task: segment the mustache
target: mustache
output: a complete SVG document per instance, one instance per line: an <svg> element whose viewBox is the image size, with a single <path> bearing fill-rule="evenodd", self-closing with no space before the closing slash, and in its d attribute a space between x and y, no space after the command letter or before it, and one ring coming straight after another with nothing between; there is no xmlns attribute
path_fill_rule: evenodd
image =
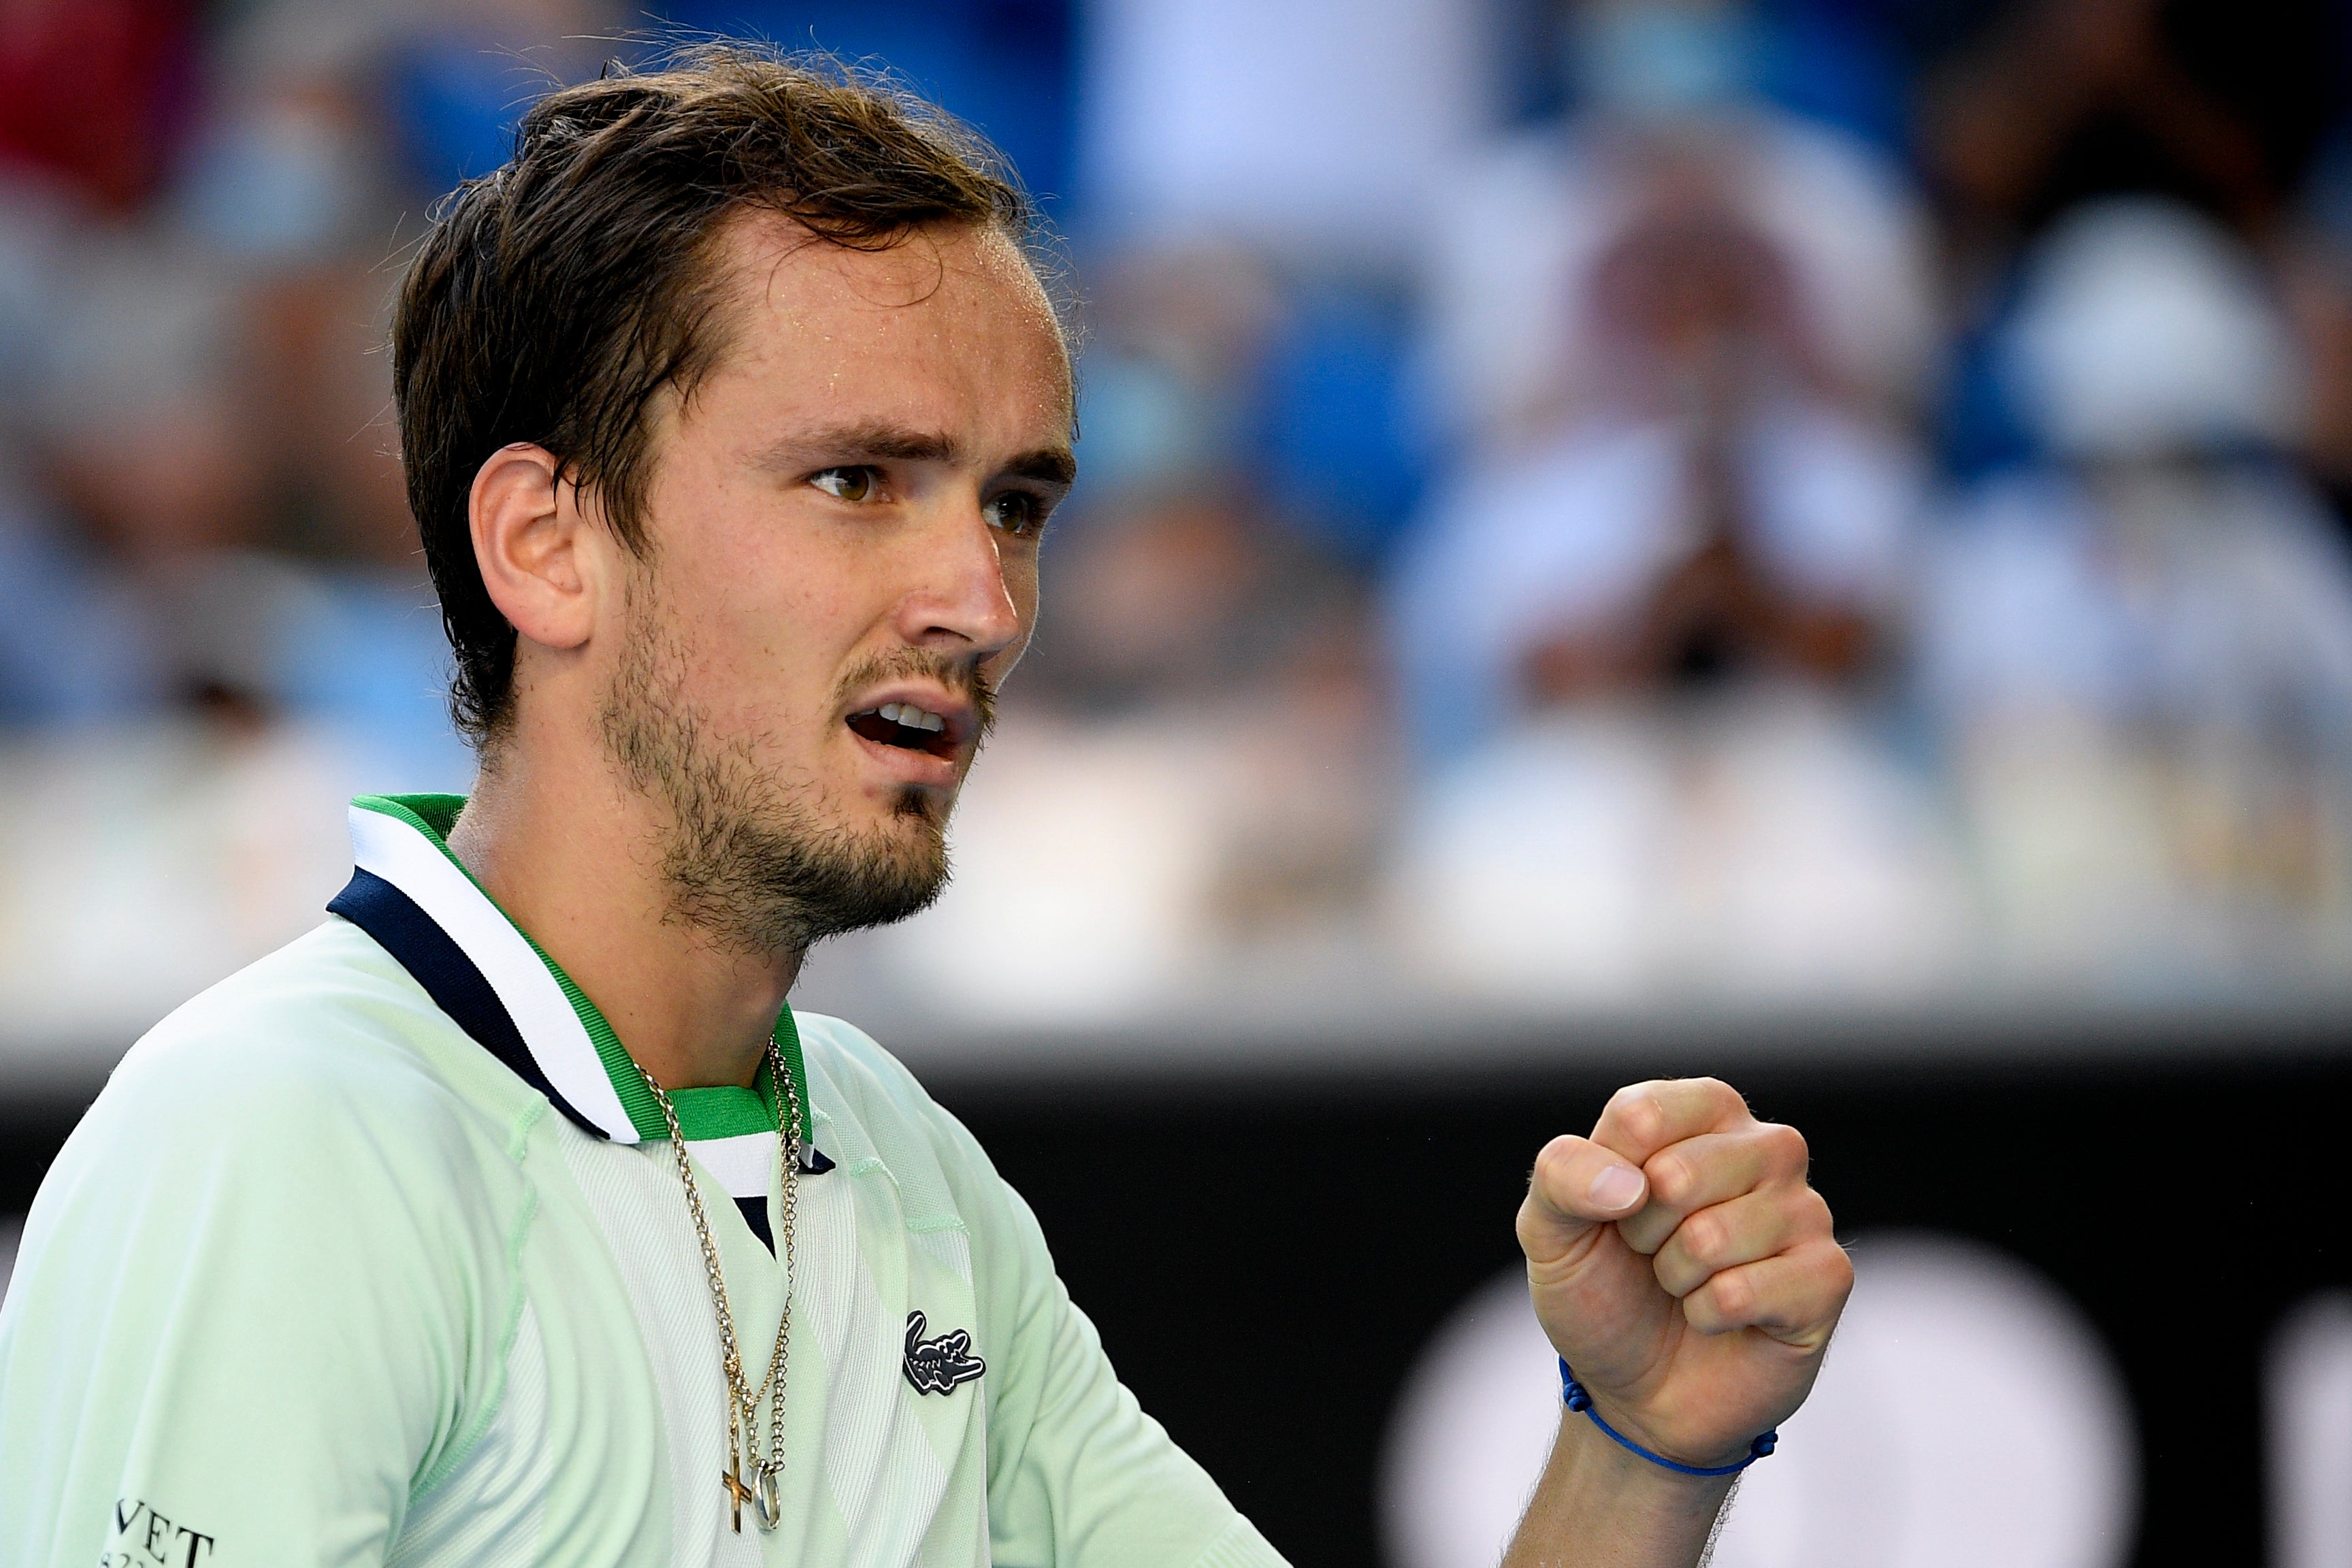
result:
<svg viewBox="0 0 2352 1568"><path fill-rule="evenodd" d="M860 661L845 674L836 689L835 705L845 705L861 690L889 680L904 679L928 679L972 704L976 718L974 745L985 741L992 730L996 715L996 688L976 658L955 658L928 648L903 647L880 652Z"/></svg>

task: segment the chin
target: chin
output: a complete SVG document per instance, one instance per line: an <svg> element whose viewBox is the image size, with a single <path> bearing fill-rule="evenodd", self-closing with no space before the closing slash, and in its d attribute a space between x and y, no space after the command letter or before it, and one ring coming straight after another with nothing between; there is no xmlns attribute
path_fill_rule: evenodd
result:
<svg viewBox="0 0 2352 1568"><path fill-rule="evenodd" d="M867 873L908 889L919 885L927 889L920 900L927 905L947 880L949 861L946 829L954 802L935 790L911 786L901 791L891 800L887 813L867 830L873 852L867 861Z"/></svg>
<svg viewBox="0 0 2352 1568"><path fill-rule="evenodd" d="M936 829L943 829L952 810L953 800L935 790L910 785L901 789L893 804L891 814L896 818L913 819Z"/></svg>

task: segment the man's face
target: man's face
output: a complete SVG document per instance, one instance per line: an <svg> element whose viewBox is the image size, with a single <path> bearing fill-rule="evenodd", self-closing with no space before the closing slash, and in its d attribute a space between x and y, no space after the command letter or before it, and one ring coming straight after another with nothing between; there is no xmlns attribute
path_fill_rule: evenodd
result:
<svg viewBox="0 0 2352 1568"><path fill-rule="evenodd" d="M650 559L631 566L602 726L608 745L632 784L668 808L663 861L681 915L738 949L772 952L912 912L933 898L945 878L944 823L987 725L991 695L1024 648L1036 612L1038 535L1072 476L1068 363L1047 301L1012 242L986 228L930 228L886 251L845 250L763 216L737 220L722 237L723 353L689 396L656 419L646 519Z"/></svg>

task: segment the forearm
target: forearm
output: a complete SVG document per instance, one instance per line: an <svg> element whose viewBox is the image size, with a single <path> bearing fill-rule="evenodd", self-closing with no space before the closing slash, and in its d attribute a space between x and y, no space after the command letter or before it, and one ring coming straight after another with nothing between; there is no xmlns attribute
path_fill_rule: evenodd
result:
<svg viewBox="0 0 2352 1568"><path fill-rule="evenodd" d="M1731 1488L1732 1478L1687 1478L1644 1461L1614 1444L1582 1416L1566 1411L1550 1458L1501 1568L1690 1568L1700 1562L1716 1519Z"/></svg>

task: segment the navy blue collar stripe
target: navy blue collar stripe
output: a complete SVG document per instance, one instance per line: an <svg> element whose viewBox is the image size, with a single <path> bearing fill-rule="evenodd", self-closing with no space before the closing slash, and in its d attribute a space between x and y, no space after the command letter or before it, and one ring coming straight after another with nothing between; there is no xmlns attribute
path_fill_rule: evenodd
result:
<svg viewBox="0 0 2352 1568"><path fill-rule="evenodd" d="M772 1255L776 1251L768 1215L767 1202L764 1198L739 1196L732 1199L750 1227ZM829 1161L825 1168L831 1168Z"/></svg>
<svg viewBox="0 0 2352 1568"><path fill-rule="evenodd" d="M459 944L394 884L362 868L326 908L354 924L383 946L461 1028L583 1131L603 1142L610 1136L558 1093L536 1061L494 989Z"/></svg>

